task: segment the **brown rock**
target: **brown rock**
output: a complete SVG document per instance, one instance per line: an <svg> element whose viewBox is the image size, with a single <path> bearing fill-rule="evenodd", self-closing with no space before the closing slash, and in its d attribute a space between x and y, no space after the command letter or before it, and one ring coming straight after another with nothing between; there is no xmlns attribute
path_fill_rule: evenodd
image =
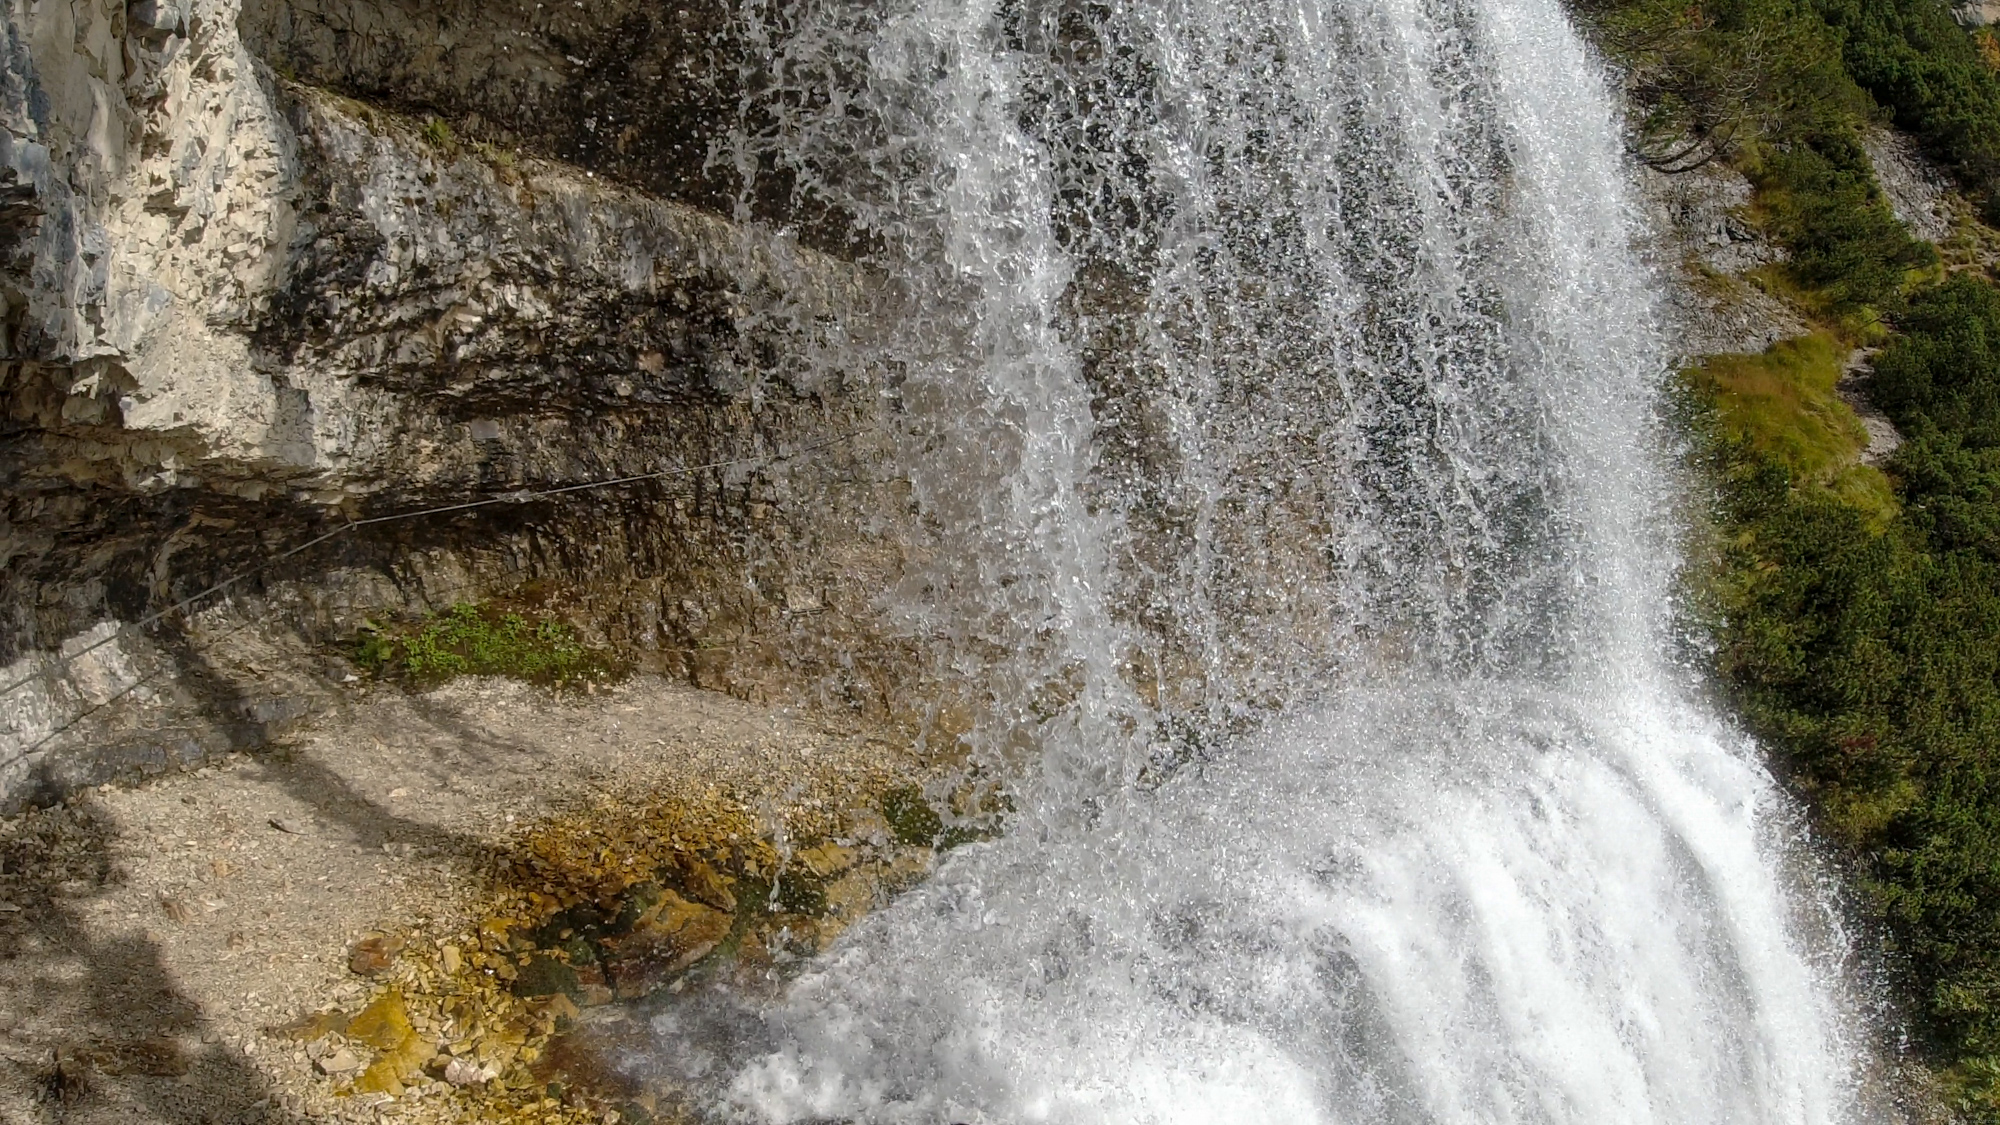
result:
<svg viewBox="0 0 2000 1125"><path fill-rule="evenodd" d="M390 1050L402 1045L413 1032L401 992L391 989L373 1001L349 1022L345 1032L349 1037L379 1050Z"/></svg>
<svg viewBox="0 0 2000 1125"><path fill-rule="evenodd" d="M403 938L376 933L363 938L355 944L350 953L349 967L354 973L364 976L375 976L387 970L406 946Z"/></svg>
<svg viewBox="0 0 2000 1125"><path fill-rule="evenodd" d="M711 952L731 930L731 915L667 892L640 918L628 935L604 941L603 968L618 999L637 998L657 989Z"/></svg>
<svg viewBox="0 0 2000 1125"><path fill-rule="evenodd" d="M585 1007L596 1006L611 1002L614 997L607 985L607 980L604 970L596 963L577 966L575 970L576 986L571 995L576 1003Z"/></svg>
<svg viewBox="0 0 2000 1125"><path fill-rule="evenodd" d="M696 862L685 874L686 889L694 900L727 913L734 913L737 904L728 881L706 862Z"/></svg>
<svg viewBox="0 0 2000 1125"><path fill-rule="evenodd" d="M383 1093L400 1097L407 1083L412 1082L434 1053L433 1047L412 1027L401 993L392 989L378 998L350 1021L346 1035L378 1050L378 1055L355 1082L354 1090L364 1093Z"/></svg>
<svg viewBox="0 0 2000 1125"><path fill-rule="evenodd" d="M328 1009L311 1014L289 1024L269 1029L271 1034L290 1039L309 1042L318 1040L331 1033L345 1032L349 1025L349 1016L337 1009Z"/></svg>
<svg viewBox="0 0 2000 1125"><path fill-rule="evenodd" d="M834 876L853 867L857 860L855 849L828 842L813 847L799 851L795 857L811 872L823 878Z"/></svg>

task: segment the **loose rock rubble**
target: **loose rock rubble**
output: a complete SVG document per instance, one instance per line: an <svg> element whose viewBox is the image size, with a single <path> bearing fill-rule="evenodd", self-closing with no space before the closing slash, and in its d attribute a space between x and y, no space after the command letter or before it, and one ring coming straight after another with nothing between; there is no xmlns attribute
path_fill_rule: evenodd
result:
<svg viewBox="0 0 2000 1125"><path fill-rule="evenodd" d="M380 690L324 721L276 755L238 758L134 790L101 789L0 823L0 1120L43 1120L57 1103L63 1122L665 1121L683 1119L681 1092L635 1079L621 1060L648 1047L645 1020L632 1010L714 987L765 995L855 920L927 874L943 830L917 786L939 771L860 731L832 731L734 700L645 678L569 702L521 684L461 680L425 697Z"/></svg>

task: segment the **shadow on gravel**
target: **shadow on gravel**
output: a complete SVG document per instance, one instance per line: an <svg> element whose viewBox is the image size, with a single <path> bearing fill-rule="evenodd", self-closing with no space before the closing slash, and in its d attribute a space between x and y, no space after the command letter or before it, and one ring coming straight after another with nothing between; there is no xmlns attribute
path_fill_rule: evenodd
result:
<svg viewBox="0 0 2000 1125"><path fill-rule="evenodd" d="M179 991L153 942L137 934L97 940L82 920L95 898L120 877L112 858L113 828L87 798L23 815L0 840L0 899L13 908L0 913L0 1056L0 1086L10 1087L48 1125L91 1125L116 1122L132 1125L285 1125L297 1119L272 1103L269 1084L256 1065L235 1048L211 1039L197 1005Z"/></svg>

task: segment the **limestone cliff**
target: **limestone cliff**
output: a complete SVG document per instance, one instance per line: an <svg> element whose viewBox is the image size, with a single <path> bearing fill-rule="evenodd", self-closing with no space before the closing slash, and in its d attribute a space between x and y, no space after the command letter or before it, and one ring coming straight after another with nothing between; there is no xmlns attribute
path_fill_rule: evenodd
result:
<svg viewBox="0 0 2000 1125"><path fill-rule="evenodd" d="M897 330L856 223L796 187L771 157L769 110L812 95L799 77L765 72L765 38L784 34L785 5L338 0L2 0L7 38L0 52L0 393L5 402L0 523L0 805L265 740L303 712L338 700L352 671L339 654L364 622L491 596L542 602L651 668L745 696L799 700L878 717L909 709L915 642L884 622L879 599L925 540L894 458L902 372L875 367L869 342ZM1109 477L1169 481L1134 505L1132 571L1170 576L1195 531L1186 487L1175 492L1175 402L1140 339L1145 280L1071 230L1080 272L1071 299ZM1740 218L1748 184L1722 169L1649 183L1678 345L1688 354L1753 349L1802 330L1798 318L1743 277L1776 253ZM1245 589L1293 593L1230 608L1248 651L1285 665L1316 645L1291 603L1337 600L1337 575L1312 534L1335 502L1309 488L1286 492L1281 532L1238 528ZM1171 596L1139 582L1126 613L1159 638L1155 675L1199 695ZM1311 460L1312 441L1294 434L1244 462ZM1293 407L1338 396L1301 364ZM481 507L347 525L483 501Z"/></svg>
<svg viewBox="0 0 2000 1125"><path fill-rule="evenodd" d="M542 17L540 7L202 0L8 0L0 59L0 300L4 300L0 654L11 691L0 699L0 803L256 740L320 700L347 669L326 656L366 617L500 594L556 596L577 618L664 669L749 695L806 682L786 667L836 667L810 681L860 708L881 697L850 657L837 620L795 628L806 614L867 618L869 575L894 553L885 538L853 534L864 513L896 508L893 483L861 475L867 437L846 438L879 409L881 373L821 363L827 345L870 332L868 279L836 256L727 220L733 188L705 170L723 88L686 69L709 17L608 4ZM719 462L727 468L354 530L139 630L121 628L349 520Z"/></svg>

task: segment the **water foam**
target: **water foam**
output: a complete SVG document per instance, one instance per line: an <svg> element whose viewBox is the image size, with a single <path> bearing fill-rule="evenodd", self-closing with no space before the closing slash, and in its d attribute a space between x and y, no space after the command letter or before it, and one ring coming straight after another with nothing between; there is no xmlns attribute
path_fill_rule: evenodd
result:
<svg viewBox="0 0 2000 1125"><path fill-rule="evenodd" d="M1006 1122L1832 1122L1858 1120L1859 1040L1839 993L1840 946L1799 923L1826 911L1792 870L1792 814L1748 744L1706 713L1672 668L1673 480L1654 410L1665 355L1635 237L1615 100L1554 0L1179 0L1144 6L906 0L892 6L807 5L768 26L790 90L759 144L854 224L894 294L896 329L870 358L900 370L903 458L928 535L886 606L947 677L979 687L972 760L1014 778L1019 812L1006 838L952 852L929 883L858 926L761 1016L753 1053L711 1071L713 1109L745 1119Z"/></svg>
<svg viewBox="0 0 2000 1125"><path fill-rule="evenodd" d="M1493 681L1442 693L1407 685L1364 693L1266 734L1196 777L1181 777L1148 799L1142 828L1039 841L1018 836L958 853L935 880L830 954L771 1015L780 1046L735 1076L729 1094L737 1108L769 1120L1159 1122L1838 1121L1847 1095L1839 1041L1824 1031L1832 1010L1787 931L1768 827L1776 793L1723 732L1654 702L1590 701Z"/></svg>

